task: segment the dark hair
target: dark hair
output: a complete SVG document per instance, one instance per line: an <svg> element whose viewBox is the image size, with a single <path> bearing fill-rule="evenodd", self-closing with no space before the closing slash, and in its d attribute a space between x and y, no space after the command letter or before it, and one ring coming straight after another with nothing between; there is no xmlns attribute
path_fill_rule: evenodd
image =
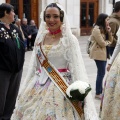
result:
<svg viewBox="0 0 120 120"><path fill-rule="evenodd" d="M119 1L115 3L114 6L114 12L119 12L120 10L120 1Z"/></svg>
<svg viewBox="0 0 120 120"><path fill-rule="evenodd" d="M5 10L8 15L11 11L12 10L15 8L11 5L7 3L3 3L1 4L0 5L0 18L4 17L5 15Z"/></svg>
<svg viewBox="0 0 120 120"><path fill-rule="evenodd" d="M60 21L63 22L64 15L64 11L59 8L56 3L52 3L50 4L46 7L46 8L44 12L44 22L45 20L45 13L47 8L52 7L56 7L60 12Z"/></svg>
<svg viewBox="0 0 120 120"><path fill-rule="evenodd" d="M106 14L102 13L98 15L95 25L98 25L100 29L104 30L105 32L105 27L106 27L105 23L105 19L109 16Z"/></svg>

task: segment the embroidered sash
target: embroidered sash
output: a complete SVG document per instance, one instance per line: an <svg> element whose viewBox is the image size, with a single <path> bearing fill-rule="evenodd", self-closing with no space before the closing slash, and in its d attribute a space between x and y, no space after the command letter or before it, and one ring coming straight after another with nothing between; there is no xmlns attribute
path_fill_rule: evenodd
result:
<svg viewBox="0 0 120 120"><path fill-rule="evenodd" d="M38 49L37 53L37 57L42 67L43 67L47 74L53 82L62 93L66 98L67 99L68 99L73 108L76 110L79 115L80 119L84 118L82 117L84 116L82 107L80 107L80 102L78 101L73 101L69 100L66 96L66 89L68 88L68 84L67 83L64 79L62 75L60 75L56 68L49 62L51 61L48 61L48 60L43 52L41 48L41 43L40 45L40 49Z"/></svg>

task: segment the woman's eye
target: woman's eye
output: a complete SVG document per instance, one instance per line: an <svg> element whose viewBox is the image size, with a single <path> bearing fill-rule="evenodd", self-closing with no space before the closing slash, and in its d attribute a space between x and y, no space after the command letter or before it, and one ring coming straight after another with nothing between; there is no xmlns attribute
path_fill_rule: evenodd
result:
<svg viewBox="0 0 120 120"><path fill-rule="evenodd" d="M48 15L46 15L46 16L44 17L48 19L52 17Z"/></svg>
<svg viewBox="0 0 120 120"><path fill-rule="evenodd" d="M54 16L55 19L59 18L59 16Z"/></svg>
<svg viewBox="0 0 120 120"><path fill-rule="evenodd" d="M47 15L45 17L46 19L50 19L51 17L55 19L58 19L60 17L57 15L53 16Z"/></svg>

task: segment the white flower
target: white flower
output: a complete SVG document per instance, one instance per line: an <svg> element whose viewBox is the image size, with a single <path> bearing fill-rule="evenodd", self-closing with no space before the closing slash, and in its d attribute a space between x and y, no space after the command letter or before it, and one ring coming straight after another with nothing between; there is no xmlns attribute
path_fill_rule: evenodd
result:
<svg viewBox="0 0 120 120"><path fill-rule="evenodd" d="M5 29L3 28L0 29L3 31L5 31Z"/></svg>
<svg viewBox="0 0 120 120"><path fill-rule="evenodd" d="M9 35L7 33L7 38L9 38Z"/></svg>
<svg viewBox="0 0 120 120"><path fill-rule="evenodd" d="M14 28L13 32L15 33L16 31Z"/></svg>
<svg viewBox="0 0 120 120"><path fill-rule="evenodd" d="M88 83L86 82L81 81L77 81L73 83L67 88L66 93L69 97L73 97L70 95L70 91L78 89L81 94L85 94L85 90L90 87Z"/></svg>

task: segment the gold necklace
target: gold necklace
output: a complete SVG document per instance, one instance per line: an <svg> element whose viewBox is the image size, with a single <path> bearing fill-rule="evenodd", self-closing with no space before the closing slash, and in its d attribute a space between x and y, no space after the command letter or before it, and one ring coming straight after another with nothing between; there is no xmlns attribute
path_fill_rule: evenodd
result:
<svg viewBox="0 0 120 120"><path fill-rule="evenodd" d="M53 45L45 45L45 50L46 56L50 50L51 49Z"/></svg>
<svg viewBox="0 0 120 120"><path fill-rule="evenodd" d="M52 38L55 38L55 34L52 34Z"/></svg>

